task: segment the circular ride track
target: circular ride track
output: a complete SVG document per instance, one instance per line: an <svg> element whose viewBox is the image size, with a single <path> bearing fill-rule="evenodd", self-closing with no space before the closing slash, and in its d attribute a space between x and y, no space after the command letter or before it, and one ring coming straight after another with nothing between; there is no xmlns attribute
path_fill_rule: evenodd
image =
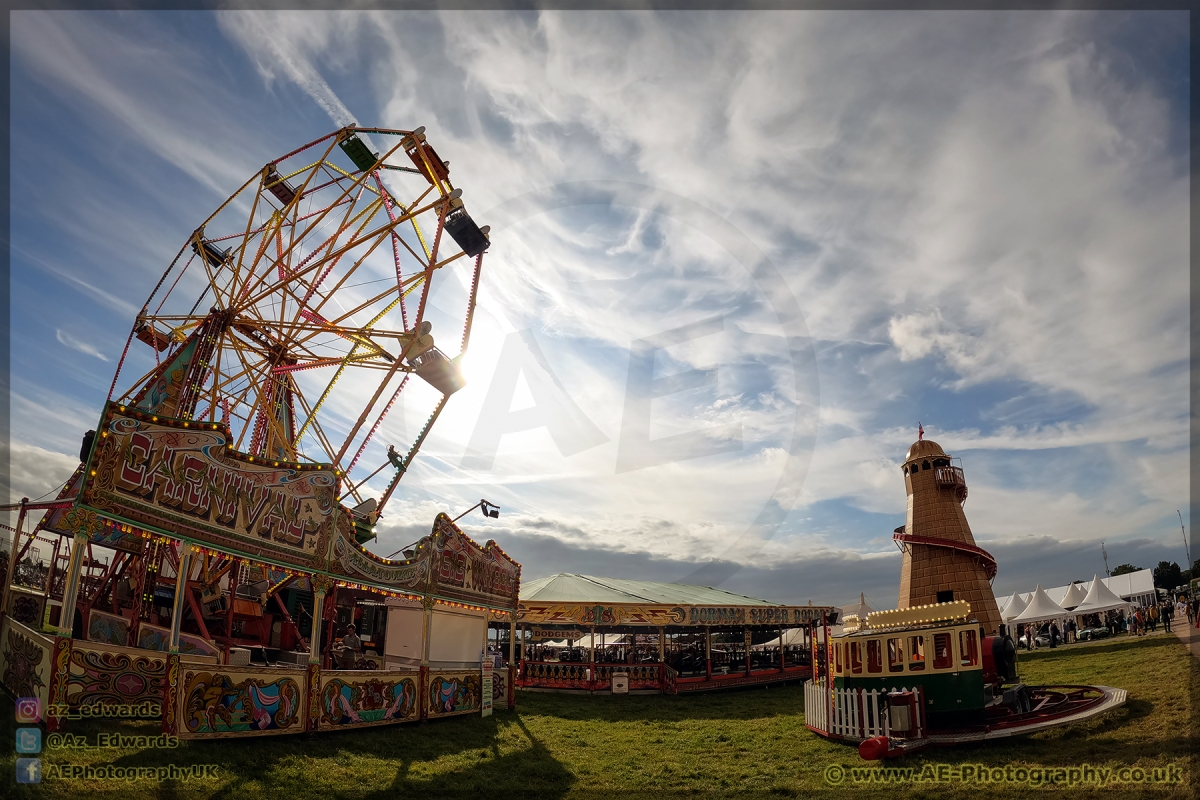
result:
<svg viewBox="0 0 1200 800"><path fill-rule="evenodd" d="M137 316L110 388L109 399L167 417L225 423L232 432L232 448L265 460L330 464L346 476L344 500L352 499L373 523L451 394L464 385L458 363L467 347L488 230L474 224L449 178L449 168L425 139L424 128L410 131L349 126L269 162L195 229L156 285ZM405 452L376 443L373 460L359 464L387 415L415 374L433 411ZM360 487L390 464L396 473L379 502L363 502ZM136 378L124 373L131 347L149 347L155 366ZM436 284L450 279L456 311L429 303ZM435 346L432 317L453 342L452 357Z"/></svg>

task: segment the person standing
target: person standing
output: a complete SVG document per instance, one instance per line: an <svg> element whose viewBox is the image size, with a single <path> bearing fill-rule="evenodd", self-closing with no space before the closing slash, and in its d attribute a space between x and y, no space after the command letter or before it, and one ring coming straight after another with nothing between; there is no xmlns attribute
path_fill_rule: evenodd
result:
<svg viewBox="0 0 1200 800"><path fill-rule="evenodd" d="M1174 610L1169 600L1163 607L1163 619L1165 632L1170 633L1172 632L1171 626Z"/></svg>
<svg viewBox="0 0 1200 800"><path fill-rule="evenodd" d="M1050 646L1052 649L1057 647L1059 639L1059 629L1056 622L1052 621L1050 624Z"/></svg>

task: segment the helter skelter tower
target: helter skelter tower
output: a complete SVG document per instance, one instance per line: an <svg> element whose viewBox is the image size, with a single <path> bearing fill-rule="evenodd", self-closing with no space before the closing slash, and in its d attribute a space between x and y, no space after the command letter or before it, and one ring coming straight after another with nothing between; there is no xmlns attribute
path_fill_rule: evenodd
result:
<svg viewBox="0 0 1200 800"><path fill-rule="evenodd" d="M902 467L907 495L906 525L896 529L893 538L903 552L898 608L904 608L965 599L987 635L995 633L1002 621L990 582L997 573L997 562L988 552L976 546L963 509L967 491L963 471L936 442L924 439L921 427L918 439L908 450Z"/></svg>

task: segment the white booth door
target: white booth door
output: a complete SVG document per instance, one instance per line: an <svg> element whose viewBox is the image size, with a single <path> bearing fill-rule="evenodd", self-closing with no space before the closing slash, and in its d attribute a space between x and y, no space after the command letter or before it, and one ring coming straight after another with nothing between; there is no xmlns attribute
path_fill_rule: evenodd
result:
<svg viewBox="0 0 1200 800"><path fill-rule="evenodd" d="M480 661L486 633L486 617L481 613L474 614L467 612L445 611L434 608L432 618L429 658L430 663L460 664L464 667L478 666Z"/></svg>

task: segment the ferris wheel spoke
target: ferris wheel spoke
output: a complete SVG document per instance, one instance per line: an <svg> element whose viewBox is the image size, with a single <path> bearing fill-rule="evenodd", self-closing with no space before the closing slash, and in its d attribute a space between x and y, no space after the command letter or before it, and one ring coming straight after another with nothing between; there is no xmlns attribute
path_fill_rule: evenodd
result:
<svg viewBox="0 0 1200 800"><path fill-rule="evenodd" d="M386 504L399 481L403 476L425 440L430 430L448 401L450 395L443 395L435 409L426 422L402 463L401 468L397 470L395 475L377 504L377 510L381 508Z"/></svg>
<svg viewBox="0 0 1200 800"><path fill-rule="evenodd" d="M355 455L347 469L347 474L353 470L384 419L393 406L408 382L410 375L406 373L391 398L381 411L375 422L369 430Z"/></svg>
<svg viewBox="0 0 1200 800"><path fill-rule="evenodd" d="M303 240L316 231L335 208L341 206L343 199L350 202L343 217L343 221L334 236L329 239L331 243L345 229L350 216L358 202L358 198L362 190L360 185L358 195L350 196L356 184L352 184L343 188L336 204L327 207L319 212L308 226L297 234L298 225L292 228L293 239L298 238Z"/></svg>
<svg viewBox="0 0 1200 800"><path fill-rule="evenodd" d="M476 306L478 285L480 276L483 255L481 252L476 258L469 294L466 317L462 337L459 356L466 354Z"/></svg>
<svg viewBox="0 0 1200 800"><path fill-rule="evenodd" d="M354 209L354 203L348 207L337 230L325 240L307 256L300 261L289 273L280 278L279 285L283 286L293 280L302 283L297 273L310 261L336 242L337 239L362 213L352 219L350 216ZM320 277L307 286L307 291L304 299L300 301L302 305L307 304L313 294L317 292L319 286L328 270Z"/></svg>
<svg viewBox="0 0 1200 800"><path fill-rule="evenodd" d="M343 276L326 294L325 298L314 310L319 311L328 298L337 292L345 281L355 272L365 258L374 250L378 243L377 240L364 255L353 263ZM306 305L310 302L311 297L335 268L346 250L344 250L331 260L327 267L313 283L305 300ZM349 241L348 246L361 242L362 231L374 216L373 212L372 215L365 217L359 227ZM364 214L373 209L364 209Z"/></svg>
<svg viewBox="0 0 1200 800"><path fill-rule="evenodd" d="M400 224L422 213L432 210L445 201L439 199L406 215L398 217L395 223L390 222L364 236L361 241L352 241L335 250L327 253L325 257L307 265L302 270L298 270L291 276L294 280L302 275L310 274L325 266L326 262L338 257L359 244L368 241L372 242L370 250L378 246L380 239L380 234L385 234ZM277 284L272 284L244 301L245 306L253 304L277 289Z"/></svg>
<svg viewBox="0 0 1200 800"><path fill-rule="evenodd" d="M312 430L318 441L329 459L329 463L337 470L348 477L347 471L342 469L340 465L341 459L340 455L334 455L334 448L324 431L319 421L315 419L305 399L302 395L297 395L302 407L309 418L313 419ZM354 496L357 502L362 503L360 495L355 491Z"/></svg>
<svg viewBox="0 0 1200 800"><path fill-rule="evenodd" d="M341 461L350 445L358 433L374 406L382 394L384 389L391 380L395 373L401 369L403 360L398 357L388 370L388 376L380 383L371 399L365 407L349 433L337 454L337 462Z"/></svg>
<svg viewBox="0 0 1200 800"><path fill-rule="evenodd" d="M256 254L248 269L248 280L252 279L269 245L277 232L281 230L282 222L282 216L278 211L274 211L269 222L258 230L259 242ZM268 262L267 268L269 272L271 266L278 265Z"/></svg>
<svg viewBox="0 0 1200 800"><path fill-rule="evenodd" d="M221 287L211 266L207 258L201 254L205 252L203 249L204 242L201 232L204 228L202 227L194 231L192 245L196 255L200 255L200 263L203 267L207 277L208 285L212 290L217 301L218 305L227 305L227 303L222 303L221 292Z"/></svg>

